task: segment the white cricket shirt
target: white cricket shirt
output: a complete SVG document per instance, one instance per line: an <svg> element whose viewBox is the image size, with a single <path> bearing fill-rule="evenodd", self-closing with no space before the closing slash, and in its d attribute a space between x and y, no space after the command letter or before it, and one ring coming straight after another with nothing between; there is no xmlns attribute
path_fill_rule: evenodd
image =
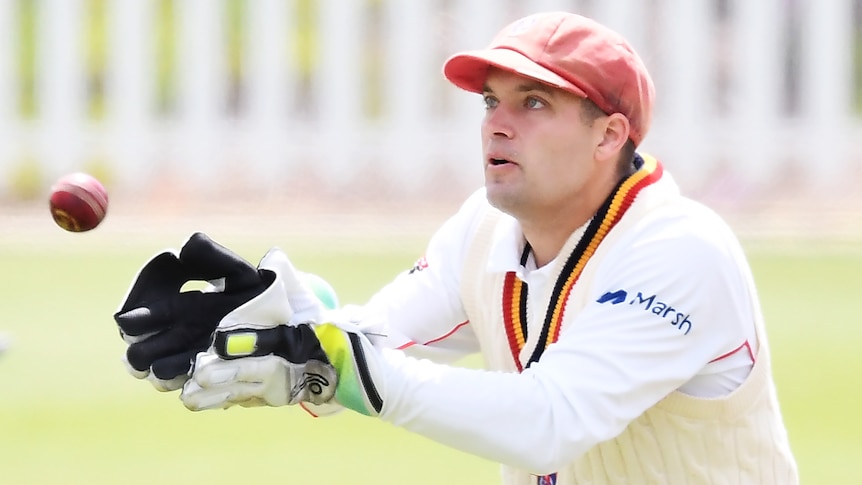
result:
<svg viewBox="0 0 862 485"><path fill-rule="evenodd" d="M437 365L403 355L447 363L480 350L460 299L460 282L468 249L487 201L481 188L432 237L425 255L411 271L402 273L364 304L343 309L370 334L386 336L373 340L377 346L404 349L404 353L383 352L387 363L382 418L451 446L506 464L548 471L621 432L626 425L674 390L700 397L719 397L733 390L748 376L757 348L752 300L757 293L747 283L748 265L734 235L715 213L693 201L683 201L622 237L593 276L593 285L606 291L627 290L628 299L618 306L598 295L545 351L540 360L519 375ZM537 269L531 256L524 266L519 262L526 243L517 221L508 217L495 232L487 264L490 271L514 272L529 286L528 329L538 329L547 310L543 298L555 281L548 272L553 263ZM667 171L657 185L668 191L679 192ZM562 449L542 445L545 435L550 443L567 443ZM692 323L685 327L668 324L675 318ZM548 414L552 410L553 419L531 419Z"/></svg>

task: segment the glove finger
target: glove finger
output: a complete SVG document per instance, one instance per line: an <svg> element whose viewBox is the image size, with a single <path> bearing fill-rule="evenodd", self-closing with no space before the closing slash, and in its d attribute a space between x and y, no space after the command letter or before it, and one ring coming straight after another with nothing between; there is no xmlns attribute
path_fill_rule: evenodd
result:
<svg viewBox="0 0 862 485"><path fill-rule="evenodd" d="M153 335L143 339L125 339L130 344L127 356L133 367L139 370L149 368L157 360L178 354L188 354L192 355L209 347L213 331L221 318L238 304L235 297L221 293L208 293L196 291L188 291L164 301L156 302L148 307L133 309L116 317L118 324L123 332L130 335ZM238 297L245 300L245 295Z"/></svg>
<svg viewBox="0 0 862 485"><path fill-rule="evenodd" d="M207 391L214 394L220 393L224 393L226 396L224 400L229 403L238 404L255 400L262 403L258 405L265 405L266 403L263 396L266 391L265 384L260 382L238 382L227 384L208 389Z"/></svg>
<svg viewBox="0 0 862 485"><path fill-rule="evenodd" d="M170 251L165 251L153 257L139 270L129 289L117 314L122 313L150 301L161 299L168 295L177 293L188 280L186 275L187 271L178 259L176 254Z"/></svg>
<svg viewBox="0 0 862 485"><path fill-rule="evenodd" d="M145 306L136 307L118 313L114 315L115 321L124 335L136 337L148 334L160 332L169 328L173 323L173 318L171 314L171 306L169 302L165 301L158 301Z"/></svg>
<svg viewBox="0 0 862 485"><path fill-rule="evenodd" d="M183 386L180 398L186 408L192 411L199 411L211 409L225 409L231 406L227 399L230 395L230 393L220 389L216 391L205 389L199 386L193 378L187 381Z"/></svg>
<svg viewBox="0 0 862 485"><path fill-rule="evenodd" d="M161 392L167 392L174 391L183 387L184 383L189 380L188 375L182 375L169 379L160 379L151 373L147 378L155 389Z"/></svg>
<svg viewBox="0 0 862 485"><path fill-rule="evenodd" d="M182 387L181 399L186 407L192 410L226 409L234 405L239 405L246 408L267 406L269 404L263 396L265 392L265 385L261 383L236 383L221 385L210 388L203 388L191 380Z"/></svg>
<svg viewBox="0 0 862 485"><path fill-rule="evenodd" d="M122 361L128 373L137 379L144 379L148 377L150 373L149 366L145 369L141 370L136 369L129 363L127 355L123 354Z"/></svg>
<svg viewBox="0 0 862 485"><path fill-rule="evenodd" d="M195 354L198 352L192 350L173 355L154 361L151 367L152 374L158 379L169 380L176 378L178 376L188 376Z"/></svg>
<svg viewBox="0 0 862 485"><path fill-rule="evenodd" d="M197 352L205 350L209 345L209 335L190 335L191 329L181 327L167 330L142 341L129 345L126 354L127 361L131 367L139 371L147 370L157 361L177 355L193 355Z"/></svg>
<svg viewBox="0 0 862 485"><path fill-rule="evenodd" d="M137 379L148 380L153 386L156 389L163 392L176 390L182 387L184 383L188 380L188 373L177 375L176 377L164 379L157 377L150 369L140 370L134 369L129 363L125 355L122 360L126 368L127 372Z"/></svg>
<svg viewBox="0 0 862 485"><path fill-rule="evenodd" d="M213 280L224 278L225 284L225 291L235 291L247 288L255 287L260 284L260 277L256 268L250 263L228 249L214 241L206 234L198 232L193 234L180 251L179 259L188 271L188 276L194 279Z"/></svg>
<svg viewBox="0 0 862 485"><path fill-rule="evenodd" d="M191 378L185 383L180 397L185 406L192 411L197 411L211 409L226 409L237 403L238 399L234 397L235 387L242 385L233 380L239 373L239 368L244 364L239 361L223 361L215 355L208 352L202 352L197 354ZM258 376L258 381L262 383L262 376Z"/></svg>
<svg viewBox="0 0 862 485"><path fill-rule="evenodd" d="M251 357L227 361L218 358L210 360L202 365L196 364L192 378L203 388L216 388L227 385L231 386L247 383L251 384L263 382L279 372L283 375L286 363L282 358L271 356Z"/></svg>
<svg viewBox="0 0 862 485"><path fill-rule="evenodd" d="M336 389L337 377L334 369L330 364L313 360L301 365L290 364L283 358L273 355L258 357L249 357L233 360L211 359L205 364L196 367L192 377L201 388L210 390L215 393L224 392L229 394L224 400L234 403L240 403L255 398L261 398L266 404L278 406L288 404L294 404L300 401L311 401L316 404L321 404L330 400L334 395Z"/></svg>
<svg viewBox="0 0 862 485"><path fill-rule="evenodd" d="M119 328L121 337L129 344L136 344L167 330L180 318L174 315L176 309L191 311L196 309L182 307L175 299L181 302L191 299L180 291L189 280L188 271L179 260L175 251L169 250L156 255L147 262L138 272L119 309L112 317ZM163 354L157 353L151 355L145 350L142 355L137 352L147 346L132 351L132 359L134 366L130 364L128 358L124 359L128 368L133 370L133 375L142 372L149 372L148 364Z"/></svg>

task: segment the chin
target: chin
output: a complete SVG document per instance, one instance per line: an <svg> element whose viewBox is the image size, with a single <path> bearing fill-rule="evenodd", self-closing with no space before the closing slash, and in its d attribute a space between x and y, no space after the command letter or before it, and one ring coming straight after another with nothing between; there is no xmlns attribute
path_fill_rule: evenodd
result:
<svg viewBox="0 0 862 485"><path fill-rule="evenodd" d="M510 214L516 211L518 207L522 205L522 202L520 197L510 191L502 190L501 187L486 186L486 196L488 201L491 206L503 212Z"/></svg>

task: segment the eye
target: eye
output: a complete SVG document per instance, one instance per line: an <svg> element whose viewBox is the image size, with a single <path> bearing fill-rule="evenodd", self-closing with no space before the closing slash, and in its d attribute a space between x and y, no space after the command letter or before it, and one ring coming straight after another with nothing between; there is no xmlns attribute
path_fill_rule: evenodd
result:
<svg viewBox="0 0 862 485"><path fill-rule="evenodd" d="M535 97L531 96L525 99L525 106L529 109L540 109L546 106L546 103L542 99Z"/></svg>
<svg viewBox="0 0 862 485"><path fill-rule="evenodd" d="M484 106L485 104L485 110L495 108L499 103L498 99L493 96L487 94L483 96Z"/></svg>

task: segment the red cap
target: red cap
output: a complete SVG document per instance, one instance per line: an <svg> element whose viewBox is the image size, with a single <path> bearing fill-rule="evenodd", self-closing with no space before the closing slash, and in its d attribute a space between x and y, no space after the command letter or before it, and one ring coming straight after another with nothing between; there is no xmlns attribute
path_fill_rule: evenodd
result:
<svg viewBox="0 0 862 485"><path fill-rule="evenodd" d="M555 12L531 15L516 21L503 29L486 49L459 53L449 58L444 65L444 75L455 85L467 91L482 93L488 69L492 66L533 79L589 99L606 113L620 113L626 116L631 126L630 137L636 145L640 144L650 126L655 93L653 82L643 62L631 46L621 35L590 19L572 13Z"/></svg>

